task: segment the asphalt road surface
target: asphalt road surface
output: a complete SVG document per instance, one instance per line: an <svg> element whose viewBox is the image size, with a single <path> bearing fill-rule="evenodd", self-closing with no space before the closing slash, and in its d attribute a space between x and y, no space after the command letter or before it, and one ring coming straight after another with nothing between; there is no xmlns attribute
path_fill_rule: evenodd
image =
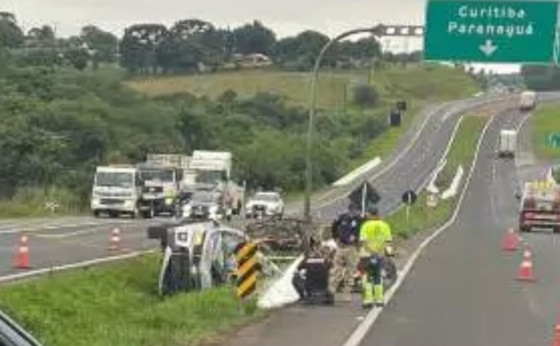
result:
<svg viewBox="0 0 560 346"><path fill-rule="evenodd" d="M361 344L366 345L400 346L404 345L431 346L467 345L472 346L523 346L551 344L553 328L560 314L560 265L560 242L556 236L548 232L523 235L533 250L536 282L519 282L515 280L521 259L519 253L511 254L503 253L500 249L501 239L508 228L517 226L518 201L514 198L518 180L514 161L495 160L499 129L521 119L516 111L495 117L482 144L477 166L456 222L443 234L425 249L425 253L419 258L411 272Z"/></svg>
<svg viewBox="0 0 560 346"><path fill-rule="evenodd" d="M474 106L480 104L481 100L470 100L456 103L438 110L429 117L420 135L413 143L412 147L401 156L389 169L382 170L368 179L379 192L381 199L379 205L381 214L387 214L397 209L402 203L402 196L406 190L420 191L427 186L434 172L439 165L448 147L456 128L458 121L464 113ZM314 206L314 217L320 219L334 219L339 214L345 211L348 205L347 198L339 198L346 195L349 191L341 192L339 197L327 202L320 203ZM408 141L414 140L410 134Z"/></svg>
<svg viewBox="0 0 560 346"><path fill-rule="evenodd" d="M4 220L0 221L0 276L22 271L13 267L13 256L18 243L19 232L24 231L29 235L30 260L33 268L45 268L126 253L131 251L151 249L158 245L157 241L146 239L146 230L149 225L162 222L162 219L147 220L115 219L95 219L91 217L70 217L62 219ZM425 184L437 165L446 148L457 121L463 112L474 106L487 102L481 98L447 104L432 114L411 150L398 160L395 165L375 177L374 182L383 196L382 211L386 212L399 206L401 194L408 188L419 189ZM332 219L347 206L345 199L330 200L316 206L316 216ZM115 227L121 230L121 249L117 251L109 251L108 246L111 232ZM407 144L406 138L399 144L403 149ZM421 122L413 124L413 129L419 129Z"/></svg>

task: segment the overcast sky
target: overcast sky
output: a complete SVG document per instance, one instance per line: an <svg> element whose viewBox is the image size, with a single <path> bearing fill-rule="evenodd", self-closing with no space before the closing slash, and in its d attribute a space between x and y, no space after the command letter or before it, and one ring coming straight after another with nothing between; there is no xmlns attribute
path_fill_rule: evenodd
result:
<svg viewBox="0 0 560 346"><path fill-rule="evenodd" d="M26 30L37 25L48 24L56 28L58 36L76 35L84 25L93 24L121 36L125 27L134 23L149 22L170 25L179 19L197 18L209 21L220 27L233 27L257 19L273 29L279 37L289 36L307 29L314 29L331 36L348 29L379 24L423 24L424 18L425 0L236 0L204 0L200 1L188 0L159 0L155 1L139 0L1 0L0 11L6 11L15 13L21 26ZM407 48L410 50L421 47L421 39L398 39L388 43L386 47L401 51Z"/></svg>

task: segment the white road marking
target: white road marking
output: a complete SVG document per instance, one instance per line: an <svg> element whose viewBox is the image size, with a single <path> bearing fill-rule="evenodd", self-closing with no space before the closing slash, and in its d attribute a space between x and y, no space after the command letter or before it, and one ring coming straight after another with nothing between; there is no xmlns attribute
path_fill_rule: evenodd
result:
<svg viewBox="0 0 560 346"><path fill-rule="evenodd" d="M117 227L97 227L95 228L89 228L72 232L67 233L47 234L35 234L35 236L39 238L52 239L60 239L72 237L81 235L85 234L96 233L100 231L101 230L105 229L108 233ZM121 231L123 230L119 228Z"/></svg>
<svg viewBox="0 0 560 346"><path fill-rule="evenodd" d="M420 255L429 244L452 225L456 219L458 215L475 169L477 165L476 164L482 143L486 133L489 127L496 117L493 117L485 126L479 139L469 174L464 186L458 202L452 216L443 226L438 229L421 243L418 248L414 251L404 267L401 274L392 288L388 290L386 299L387 303L390 301L395 293L402 284ZM353 332L342 346L359 346L367 333L379 317L383 309L373 309L368 314L364 320Z"/></svg>
<svg viewBox="0 0 560 346"><path fill-rule="evenodd" d="M0 278L0 283L9 282L47 274L72 269L86 267L99 264L137 257L144 254L151 253L157 251L157 248L152 250L142 251L136 251L131 253L120 255L101 258L70 264L68 265L54 266L47 268L29 271L22 273L13 274L2 276Z"/></svg>
<svg viewBox="0 0 560 346"><path fill-rule="evenodd" d="M81 227L96 226L109 226L115 224L122 225L129 224L133 224L135 221L127 220L108 220L105 222L93 222L70 224L51 224L34 227L12 227L8 228L0 227L0 235L20 233L21 232L34 232L48 230L53 230L60 229Z"/></svg>
<svg viewBox="0 0 560 346"><path fill-rule="evenodd" d="M446 106L445 104L440 104L442 105L437 106L432 113L428 115L412 139L408 144L403 151L402 151L390 162L385 166L378 172L372 176L367 178L368 181L372 181L376 179L380 176L384 174L388 171L394 166L401 161L401 160L414 146L420 137L427 125L430 120ZM335 203L346 198L346 194L345 194L330 201L326 201L314 207L314 209L324 208L330 204Z"/></svg>

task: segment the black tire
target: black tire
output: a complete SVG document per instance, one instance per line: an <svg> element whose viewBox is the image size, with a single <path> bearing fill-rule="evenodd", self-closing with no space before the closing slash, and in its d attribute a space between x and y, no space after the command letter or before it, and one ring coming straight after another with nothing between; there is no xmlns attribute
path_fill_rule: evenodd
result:
<svg viewBox="0 0 560 346"><path fill-rule="evenodd" d="M553 229L553 233L557 234L560 233L560 227L554 227Z"/></svg>
<svg viewBox="0 0 560 346"><path fill-rule="evenodd" d="M147 219L152 219L153 217L153 209L151 209L147 211L143 211L142 214L141 212L142 218Z"/></svg>
<svg viewBox="0 0 560 346"><path fill-rule="evenodd" d="M519 228L521 232L522 232L526 233L531 232L531 227L529 226L520 226Z"/></svg>
<svg viewBox="0 0 560 346"><path fill-rule="evenodd" d="M325 295L323 302L323 304L328 305L326 306L331 306L335 305L335 301L334 296L332 293L328 292L326 292Z"/></svg>
<svg viewBox="0 0 560 346"><path fill-rule="evenodd" d="M99 210L94 210L93 212L93 216L96 218L100 218L101 216L101 214Z"/></svg>
<svg viewBox="0 0 560 346"><path fill-rule="evenodd" d="M398 273L397 268L394 262L394 261L388 259L383 262L383 285L385 289L386 290L393 286L395 283L397 279Z"/></svg>

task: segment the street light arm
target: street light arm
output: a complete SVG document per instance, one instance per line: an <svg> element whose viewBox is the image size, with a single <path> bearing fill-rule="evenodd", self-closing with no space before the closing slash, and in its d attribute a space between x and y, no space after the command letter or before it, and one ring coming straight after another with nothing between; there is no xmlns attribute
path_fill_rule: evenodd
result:
<svg viewBox="0 0 560 346"><path fill-rule="evenodd" d="M304 212L305 217L309 222L311 219L311 203L312 181L312 160L311 155L313 143L313 132L316 102L316 87L319 71L324 55L332 45L350 36L361 33L370 33L379 36L384 28L385 27L381 25L370 28L364 28L347 31L335 37L327 42L321 50L315 61L308 98L309 115L306 145L306 180L305 189Z"/></svg>

